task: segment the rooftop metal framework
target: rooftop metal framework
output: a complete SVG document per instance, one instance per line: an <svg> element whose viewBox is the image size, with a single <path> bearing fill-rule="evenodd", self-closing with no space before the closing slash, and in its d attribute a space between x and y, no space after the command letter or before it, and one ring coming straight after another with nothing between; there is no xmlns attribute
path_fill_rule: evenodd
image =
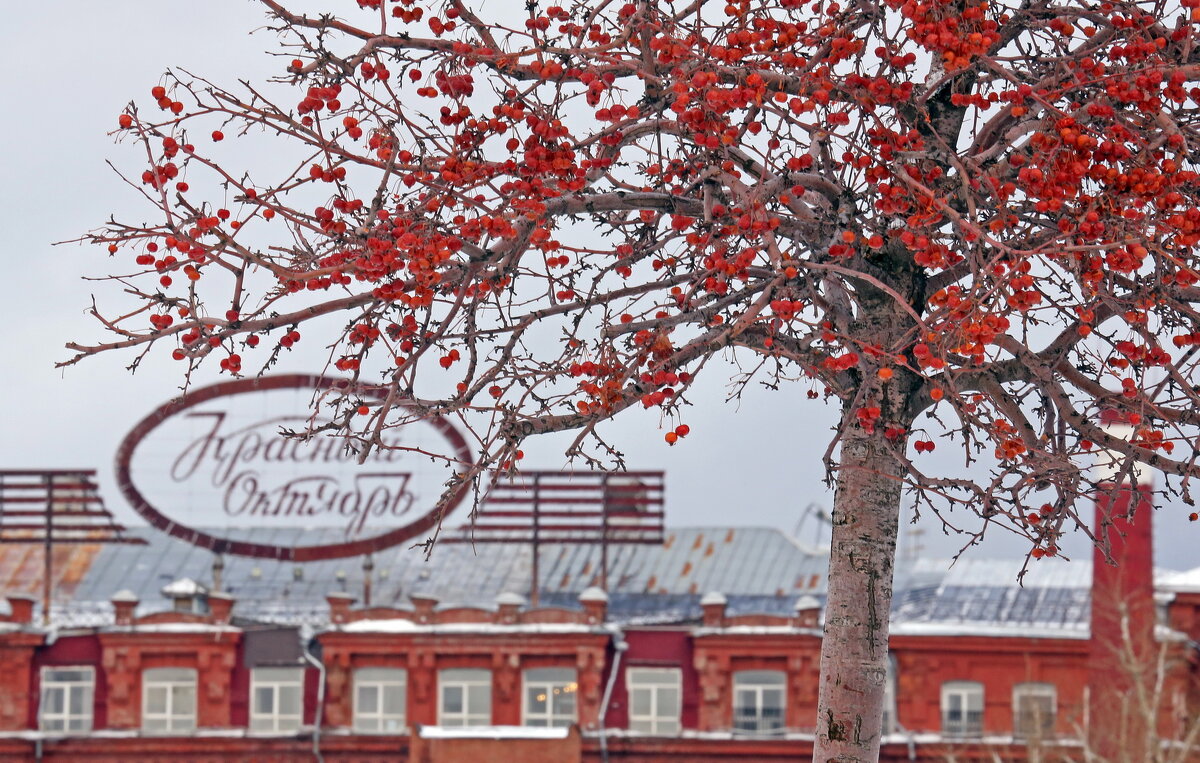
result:
<svg viewBox="0 0 1200 763"><path fill-rule="evenodd" d="M145 545L144 539L125 534L126 528L116 522L99 495L95 470L0 470L0 544L39 544L43 547L42 596L43 618L48 624L54 587L53 566L55 543L104 544L121 543Z"/></svg>

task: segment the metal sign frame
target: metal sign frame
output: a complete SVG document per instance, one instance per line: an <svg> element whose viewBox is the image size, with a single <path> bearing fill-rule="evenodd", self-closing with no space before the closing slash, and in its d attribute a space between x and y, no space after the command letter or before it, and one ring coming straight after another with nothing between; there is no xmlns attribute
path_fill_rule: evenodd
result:
<svg viewBox="0 0 1200 763"><path fill-rule="evenodd" d="M303 562L364 555L404 543L429 530L461 504L472 487L465 481L442 503L436 504L426 513L409 523L372 537L339 543L302 546L285 546L248 542L219 537L185 525L167 516L152 504L135 485L131 473L131 461L136 447L150 432L168 418L190 408L217 398L248 393L285 389L327 390L378 400L385 398L386 390L377 386L353 385L347 380L304 374L284 374L228 381L192 390L158 408L137 424L126 436L119 447L115 459L117 485L135 511L154 527L188 543L209 549L215 553ZM453 452L449 456L461 463L464 471L473 466L474 460L464 435L442 416L423 416L422 423L429 424L445 438ZM406 407L402 401L393 403L396 407Z"/></svg>

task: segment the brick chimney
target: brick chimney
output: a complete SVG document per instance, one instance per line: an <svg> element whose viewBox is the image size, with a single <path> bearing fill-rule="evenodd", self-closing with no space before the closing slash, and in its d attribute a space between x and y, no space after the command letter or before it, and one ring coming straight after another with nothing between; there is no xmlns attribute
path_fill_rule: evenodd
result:
<svg viewBox="0 0 1200 763"><path fill-rule="evenodd" d="M724 626L725 614L727 600L725 596L719 592L710 592L701 598L700 603L703 613L703 626L711 628L719 628Z"/></svg>
<svg viewBox="0 0 1200 763"><path fill-rule="evenodd" d="M813 629L818 628L821 606L820 601L811 595L804 595L799 598L794 606L794 627Z"/></svg>
<svg viewBox="0 0 1200 763"><path fill-rule="evenodd" d="M28 625L32 623L36 598L32 596L23 594L10 594L6 596L10 609L9 622Z"/></svg>
<svg viewBox="0 0 1200 763"><path fill-rule="evenodd" d="M218 624L225 624L229 623L234 602L233 596L229 594L221 592L208 593L207 601L211 621Z"/></svg>
<svg viewBox="0 0 1200 763"><path fill-rule="evenodd" d="M339 625L348 621L349 617L350 608L355 600L352 595L344 592L332 592L326 595L326 599L330 612L330 620L332 624Z"/></svg>
<svg viewBox="0 0 1200 763"><path fill-rule="evenodd" d="M439 603L439 599L435 595L423 593L409 594L414 608L414 618L417 623L428 624L434 622L435 618L435 607Z"/></svg>
<svg viewBox="0 0 1200 763"><path fill-rule="evenodd" d="M526 603L525 599L521 595L510 592L504 592L497 596L496 601L497 607L496 622L500 624L511 625L518 622L520 610L524 607Z"/></svg>
<svg viewBox="0 0 1200 763"><path fill-rule="evenodd" d="M581 592L579 599L585 611L585 616L589 624L599 624L604 622L607 616L608 596L603 590L597 587L590 587Z"/></svg>
<svg viewBox="0 0 1200 763"><path fill-rule="evenodd" d="M1142 744L1148 731L1145 718L1120 716L1136 679L1129 665L1144 665L1153 658L1156 611L1153 583L1152 485L1148 468L1135 463L1132 474L1101 465L1097 480L1100 484L1095 502L1095 536L1102 543L1094 548L1089 651L1089 739L1094 752L1109 760L1124 759L1131 743ZM1105 411L1100 420L1108 434L1124 440L1131 439L1137 419L1114 411ZM1101 457L1119 461L1124 457L1102 452ZM1108 556L1102 546L1107 542Z"/></svg>
<svg viewBox="0 0 1200 763"><path fill-rule="evenodd" d="M137 595L128 590L122 590L112 596L111 601L114 611L114 624L118 626L129 626L133 624L134 617L134 613L139 602Z"/></svg>

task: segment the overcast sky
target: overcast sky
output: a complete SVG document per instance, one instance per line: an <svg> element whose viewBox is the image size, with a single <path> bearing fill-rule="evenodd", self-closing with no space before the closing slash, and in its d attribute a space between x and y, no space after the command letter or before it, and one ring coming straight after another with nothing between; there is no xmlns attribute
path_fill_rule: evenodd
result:
<svg viewBox="0 0 1200 763"><path fill-rule="evenodd" d="M258 5L248 0L102 0L63 0L53 3L8 3L0 48L6 117L0 121L0 220L0 247L6 272L0 283L0 346L4 402L0 409L0 468L97 468L107 504L124 522L138 523L111 481L114 449L133 424L177 392L180 368L162 351L153 353L135 375L123 370L132 357L108 354L61 371L53 365L67 357L65 341L100 339L100 328L86 313L93 292L102 303L114 285L86 283L80 276L105 274L108 255L94 247L50 245L98 226L110 216L139 221L152 211L104 164L106 159L141 172L135 150L108 137L126 103L134 96L144 101L166 67L181 67L223 83L278 73L279 62L263 54L275 40L269 33L249 34L265 20ZM832 496L822 485L820 461L834 420L832 407L805 399L801 388L756 392L735 403L723 403L725 389L711 372L686 419L693 432L679 447L666 448L656 418L642 413L624 417L607 428L633 469L665 469L669 525L767 525L795 531L810 503L828 507ZM1195 548L1199 527L1188 523L1183 505L1165 506L1155 514L1158 565L1183 570L1200 564ZM948 557L959 549L964 539L943 536L937 523L922 522L924 554ZM527 446L529 467L563 468L563 438ZM997 534L969 553L977 557L1023 555L1024 545ZM320 371L319 357L286 356L280 371ZM304 1L299 7L320 6L355 13L354 0ZM1065 547L1080 558L1091 556L1079 537ZM201 384L219 380L215 363L198 380ZM800 534L806 542L814 536L811 522Z"/></svg>

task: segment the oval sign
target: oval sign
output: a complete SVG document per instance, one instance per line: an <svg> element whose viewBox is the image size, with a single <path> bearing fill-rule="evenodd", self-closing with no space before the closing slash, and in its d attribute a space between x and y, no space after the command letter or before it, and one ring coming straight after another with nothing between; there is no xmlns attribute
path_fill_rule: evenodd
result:
<svg viewBox="0 0 1200 763"><path fill-rule="evenodd" d="M121 443L116 458L117 485L136 511L155 527L185 541L221 553L301 562L366 554L405 542L428 530L460 504L470 488L464 482L440 509L437 504L451 476L472 466L472 456L464 436L442 416L428 417L385 432L384 448L375 448L362 465L336 437L317 435L306 441L281 436L280 430L302 431L315 423L310 405L314 394L332 390L370 400L382 400L385 390L319 376L296 374L236 380L198 388L158 408L134 427ZM327 528L337 542L314 545L288 544L289 536L299 540L298 528ZM270 543L260 542L265 528L273 529ZM450 460L431 458L430 454L446 455Z"/></svg>

